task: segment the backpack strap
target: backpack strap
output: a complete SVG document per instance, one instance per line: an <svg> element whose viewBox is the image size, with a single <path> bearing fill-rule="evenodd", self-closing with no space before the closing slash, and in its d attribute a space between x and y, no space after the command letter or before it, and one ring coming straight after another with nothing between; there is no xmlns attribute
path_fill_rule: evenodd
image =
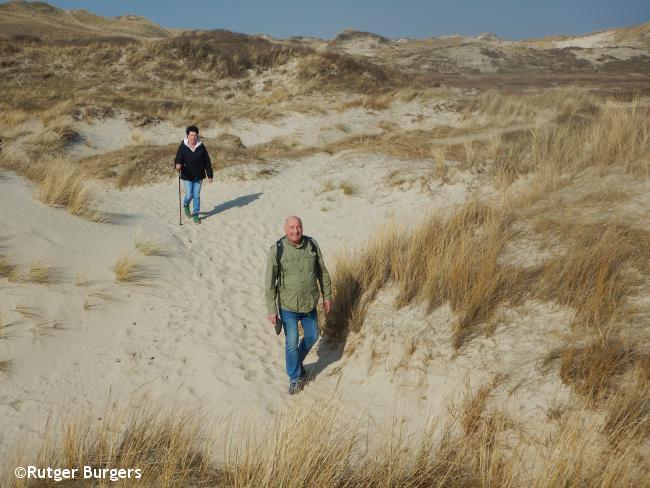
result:
<svg viewBox="0 0 650 488"><path fill-rule="evenodd" d="M279 289L281 283L282 275L282 270L281 259L283 252L284 247L282 241L283 237L276 242L276 254L277 272L276 289L280 290Z"/></svg>
<svg viewBox="0 0 650 488"><path fill-rule="evenodd" d="M311 248L311 250L316 256L315 270L317 274L321 274L320 273L319 252L315 242L314 241L311 237L304 235L303 234L303 238L306 239L309 244Z"/></svg>
<svg viewBox="0 0 650 488"><path fill-rule="evenodd" d="M303 238L309 243L312 253L313 252L317 254L318 253L316 245L312 238L308 236L304 235L303 234Z"/></svg>

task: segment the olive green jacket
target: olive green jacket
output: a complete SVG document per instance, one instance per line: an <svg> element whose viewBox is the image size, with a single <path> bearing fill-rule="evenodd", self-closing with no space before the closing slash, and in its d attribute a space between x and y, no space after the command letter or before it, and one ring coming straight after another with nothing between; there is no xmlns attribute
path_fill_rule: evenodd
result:
<svg viewBox="0 0 650 488"><path fill-rule="evenodd" d="M292 245L286 237L282 238L283 250L281 258L282 275L279 288L280 300L280 307L293 312L306 313L314 309L318 302L320 294L319 285L325 300L332 300L330 277L324 262L319 246L312 237L312 241L316 244L317 253L312 252L311 246L305 238L299 246ZM269 250L264 283L266 304L268 315L276 313L276 281L278 277L277 254L277 247L275 243ZM318 259L319 269L315 266Z"/></svg>

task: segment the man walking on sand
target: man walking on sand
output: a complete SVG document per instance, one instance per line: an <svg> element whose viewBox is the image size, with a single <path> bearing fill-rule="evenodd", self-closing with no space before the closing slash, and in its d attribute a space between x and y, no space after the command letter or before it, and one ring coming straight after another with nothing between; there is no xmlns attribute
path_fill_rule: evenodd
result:
<svg viewBox="0 0 650 488"><path fill-rule="evenodd" d="M183 180L185 189L185 195L183 203L184 210L186 217L192 217L195 223L200 224L201 221L199 216L200 204L200 192L203 179L207 176L209 182L212 183L213 176L213 172L209 155L207 150L198 137L199 130L196 126L192 125L185 130L187 136L179 146L175 159L175 169L180 172L179 177ZM191 201L193 201L193 211L191 214L189 206Z"/></svg>
<svg viewBox="0 0 650 488"><path fill-rule="evenodd" d="M284 225L285 236L270 248L267 261L264 285L268 319L275 327L279 312L285 333L285 350L286 370L289 377L288 394L295 394L303 387L306 377L303 361L319 337L318 322L316 307L322 291L323 297L323 307L326 314L330 312L332 304L331 281L320 250L315 240L303 234L302 220L298 217L292 216L286 219ZM300 320L304 333L302 340L298 338L298 324Z"/></svg>

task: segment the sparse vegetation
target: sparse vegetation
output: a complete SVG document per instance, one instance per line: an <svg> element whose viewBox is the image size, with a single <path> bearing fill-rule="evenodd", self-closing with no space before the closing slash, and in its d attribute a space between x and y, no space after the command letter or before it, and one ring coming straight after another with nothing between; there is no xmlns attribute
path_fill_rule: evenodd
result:
<svg viewBox="0 0 650 488"><path fill-rule="evenodd" d="M525 276L521 273L513 272L498 263L498 257L509 235L508 216L472 201L448 221L432 217L408 236L401 229L386 229L382 235L373 237L374 244L357 257L358 263L351 263L349 257L340 259L336 264L337 305L330 324L335 330L350 325L354 331L360 330L366 301L372 299L381 288L391 281L397 282L400 292L396 306L403 306L416 299L428 302L430 311L448 300L458 315L454 328L454 345L459 348L472 331L475 325L487 319L498 304L505 300L514 301L521 300L521 286Z"/></svg>
<svg viewBox="0 0 650 488"><path fill-rule="evenodd" d="M404 85L410 77L386 67L375 64L368 60L330 51L322 51L302 57L299 62L296 77L304 86L303 91L308 92L318 90L342 90L351 92L374 94Z"/></svg>
<svg viewBox="0 0 650 488"><path fill-rule="evenodd" d="M10 360L0 360L0 372L2 373L9 374L13 373L13 362Z"/></svg>
<svg viewBox="0 0 650 488"><path fill-rule="evenodd" d="M391 164L383 168L385 191L422 189L445 196L450 184L467 187L465 203L422 219L418 225L387 226L356 253L348 249L331 267L336 296L333 313L320 316L326 340L341 339L345 361L363 354L362 339L370 338L368 375L376 374L384 358L389 375L413 373L421 361L424 379L435 359L434 341L446 336L455 361L486 337L498 344L507 325L501 314L521 310L534 301L566 311L566 329L557 335L557 347L528 360L571 392L557 402L550 398L539 414L550 428L541 438L509 418L500 402L505 376L471 389L450 411L452 424L440 417L420 437L403 434L401 425L389 425L385 437L366 431L360 420L332 406L280 415L268 431L251 421L249 431L213 436L203 414L138 407L120 418L108 416L93 423L70 421L58 436L48 433L36 461L42 465L140 466L144 471L140 486L540 486L640 486L648 480L647 445L650 432L650 392L647 325L650 244L645 193L650 172L650 110L645 83L637 74L649 66L647 60L603 60L601 70L567 49L479 49L495 71L488 76L471 74L462 59L448 57L459 45L455 39L405 41L398 44L373 36L379 47L369 56L350 55L345 44L368 33L346 32L322 49L309 40L272 40L224 31L171 33L135 20L116 36L71 39L65 24L49 31L36 29L0 41L0 166L35 181L37 198L95 222L108 220L93 198L94 179L103 179L122 189L176 178L171 163L177 144L152 145L151 126L163 122L185 127L191 121L219 137L205 139L216 170L243 163L240 179L274 177L284 161L312 156L379 154ZM368 318L387 290L396 298L387 307L449 313L449 328L434 339L426 334L402 334L393 352L374 337ZM283 128L268 142L244 145L237 132L241 126L293 122L323 117L322 142L311 147ZM77 133L87 123L120 115L135 129L124 139L125 148L94 155L97 146ZM17 287L61 282L62 272L42 262L20 265L0 254L0 278L18 281ZM49 319L47 309L6 305L16 322L0 322L0 339L9 338L8 327L28 322L34 338L45 338L68 323ZM154 275L133 252L119 257L112 269L117 283L152 284ZM366 182L362 190L333 171L322 184L323 201L315 206L325 213L339 194L362 196L372 191ZM120 303L109 292L73 289L80 297L71 309L87 318ZM166 256L169 251L161 241L138 234L133 245L143 256ZM40 486L36 480L17 481L8 473L10 486ZM82 143L91 156L69 159ZM3 360L0 372L13 372L13 361ZM54 8L37 2L33 9L45 14ZM325 375L341 375L344 365L338 364ZM450 119L449 126L436 119L438 111ZM94 285L77 275L76 286ZM574 82L589 85L547 88ZM128 38L137 24L138 39Z"/></svg>
<svg viewBox="0 0 650 488"><path fill-rule="evenodd" d="M41 167L42 172L37 178L41 181L37 195L40 200L49 205L56 206L62 206L68 209L72 214L84 217L94 221L102 221L102 211L93 206L92 199L92 194L82 173L71 164L62 162L55 162Z"/></svg>
<svg viewBox="0 0 650 488"><path fill-rule="evenodd" d="M497 411L475 412L467 430L459 430L455 424L438 425L433 421L416 436L406 436L396 421L383 426L373 435L356 420L352 420L338 407L331 405L315 415L299 411L283 415L265 428L255 423L235 423L219 437L214 435L221 425L203 421L205 415L178 409L146 407L134 408L131 413L113 412L92 423L80 420L64 422L61 432L50 430L32 459L14 451L10 458L17 465L86 465L98 469L114 466L136 466L142 470L140 479L129 479L129 486L150 486L171 487L195 485L244 487L253 486L342 486L349 487L394 485L418 487L441 486L469 487L480 486L580 486L586 478L606 487L638 485L648 475L647 466L634 461L643 449L637 432L630 427L618 432L617 439L628 442L624 448L609 447L597 442L599 434L597 426L584 419L573 418L561 425L557 433L550 435L546 443L537 445L531 454L537 459L532 468L514 454L507 437L513 428ZM41 486L38 480L18 480L12 476L7 482L16 488ZM210 454L218 443L226 454L216 461ZM487 410L482 396L480 410Z"/></svg>
<svg viewBox="0 0 650 488"><path fill-rule="evenodd" d="M10 263L6 257L0 257L0 277L10 279L14 279L17 270L17 266L12 263Z"/></svg>
<svg viewBox="0 0 650 488"><path fill-rule="evenodd" d="M358 191L357 187L353 184L349 182L342 182L339 187L341 191L342 191L344 195L350 196L354 195L358 193Z"/></svg>
<svg viewBox="0 0 650 488"><path fill-rule="evenodd" d="M397 305L402 306L415 299L427 301L431 310L447 300L458 315L454 331L454 344L459 348L475 325L488 319L495 306L505 301L515 305L527 295L553 299L576 308L578 319L586 325L597 325L621 318L626 312L625 302L637 282L624 268L631 265L640 270L645 266L636 256L648 256L650 235L613 222L578 226L574 234L565 231L567 251L538 268L525 270L510 269L498 259L505 245L514 235L513 223L537 204L520 199L515 205L523 205L511 214L507 208L489 208L471 202L449 219L431 218L406 236L405 231L392 229L372 239L380 244L371 246L358 255L359 265L348 262L350 257L341 258L336 267L340 270L337 287L343 290L330 325L335 329L348 326L358 332L365 301L357 295L372 297L389 282L395 282L401 290ZM644 174L643 165L647 158L649 141L644 135L648 129L648 123L638 119L638 108L634 105L629 109L616 110L621 118L625 112L626 121L617 125L627 129L617 133L615 146L621 151L609 159L606 154L585 159L592 150L592 136L605 121L599 118L590 124L559 125L555 130L562 137L543 138L533 131L529 152L519 155L528 167L523 173L533 171L544 184L552 188L556 181L568 172L575 174L589 169L579 163L563 164L560 172L559 161L576 161L563 153L569 150L591 166L607 166L617 160L627 161L626 169ZM538 221L537 232L551 230L538 213L534 221ZM468 145L465 150L467 161L475 161L474 148ZM502 141L492 141L492 152L499 152ZM548 215L555 210L548 208L543 215ZM540 192L535 201L544 201ZM605 109L595 117L605 117ZM641 126L632 126L631 119Z"/></svg>
<svg viewBox="0 0 650 488"><path fill-rule="evenodd" d="M570 346L560 351L553 351L546 361L552 361L559 356L560 364L560 376L565 383L573 386L575 390L593 402L599 401L601 402L609 396L615 388L614 381L624 373L632 368L639 359L639 355L629 346L617 339L609 338L593 339L587 344Z"/></svg>
<svg viewBox="0 0 650 488"><path fill-rule="evenodd" d="M96 222L101 222L107 219L105 215L94 203L94 198L90 189L88 177L83 173L73 163L62 158L57 158L37 163L32 163L23 157L0 154L0 163L6 168L17 172L38 184L38 188L36 194L39 199L48 205L65 207L71 213Z"/></svg>
<svg viewBox="0 0 650 488"><path fill-rule="evenodd" d="M31 320L36 321L42 319L42 315L39 311L39 309L35 307L23 306L16 306L14 310L24 317Z"/></svg>
<svg viewBox="0 0 650 488"><path fill-rule="evenodd" d="M39 284L46 284L50 283L55 279L49 265L44 260L39 260L31 263L27 276L27 279L32 282Z"/></svg>
<svg viewBox="0 0 650 488"><path fill-rule="evenodd" d="M5 318L5 314L0 312L0 341L7 340L11 338L15 335L12 328L15 324L15 322L7 322Z"/></svg>
<svg viewBox="0 0 650 488"><path fill-rule="evenodd" d="M650 234L634 231L626 226L610 223L603 225L579 225L569 236L569 243L566 252L548 261L541 276L544 283L543 295L547 298L554 299L559 303L569 305L576 309L576 318L588 326L595 327L623 317L617 315L626 313L625 304L637 282L623 270L625 266L637 260L650 245Z"/></svg>
<svg viewBox="0 0 650 488"><path fill-rule="evenodd" d="M60 323L55 320L49 320L36 323L30 330L34 338L40 338L52 335L55 330L62 328Z"/></svg>
<svg viewBox="0 0 650 488"><path fill-rule="evenodd" d="M139 230L134 237L134 245L136 249L146 256L165 256L168 254L168 250L164 243L154 238L150 238L144 237Z"/></svg>
<svg viewBox="0 0 650 488"><path fill-rule="evenodd" d="M451 333L452 346L460 349L484 326L488 333L493 313L499 306L516 307L531 297L570 307L574 312L573 333L546 358L546 367L552 370L586 402L581 405L550 405L546 418L559 424L558 447L550 447L548 463L536 467L533 486L578 485L585 475L605 485L640 479L628 450L638 449L648 437L650 391L647 380L648 362L646 336L626 334L626 330L649 312L631 300L646 289L650 273L647 263L650 247L650 233L611 209L626 201L626 197L612 192L604 181L625 181L626 173L647 179L648 150L647 123L638 118L639 106L615 107L588 99L577 104L566 100L551 126L493 137L480 145L469 141L460 147L468 167L488 176L502 192L501 198L491 200L489 205L472 201L446 216L431 216L415 228L385 228L361 252L341 256L333 268L337 300L324 328L327 337L347 339L351 351L363 335L366 311L381 289L391 286L398 289L395 307L423 301L432 310L448 302L455 316ZM483 386L454 411L468 439L487 432L492 440L513 426L505 416L497 412L483 414L493 387ZM504 249L525 236L539 240L549 253L542 261L525 267L511 265ZM439 165L457 153L454 146L433 146L432 154ZM562 459L559 445L573 445L580 460L577 467L571 461ZM395 169L387 175L388 184L401 185L408 181ZM605 422L587 421L584 406L605 417ZM525 191L512 184L524 175L528 177ZM605 135L604 125L616 124L616 129ZM610 141L597 153L596 149L603 137ZM597 459L606 461L600 470L593 462Z"/></svg>
<svg viewBox="0 0 650 488"><path fill-rule="evenodd" d="M145 284L152 276L152 274L130 254L127 253L118 258L118 259L113 267L116 282L124 283Z"/></svg>

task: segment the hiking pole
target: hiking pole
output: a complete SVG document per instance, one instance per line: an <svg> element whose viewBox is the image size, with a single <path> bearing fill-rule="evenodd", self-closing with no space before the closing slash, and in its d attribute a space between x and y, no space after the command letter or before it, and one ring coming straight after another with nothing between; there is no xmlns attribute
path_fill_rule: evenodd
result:
<svg viewBox="0 0 650 488"><path fill-rule="evenodd" d="M178 188L179 208L179 225L183 226L182 225L181 202L181 178L180 171L178 171Z"/></svg>

